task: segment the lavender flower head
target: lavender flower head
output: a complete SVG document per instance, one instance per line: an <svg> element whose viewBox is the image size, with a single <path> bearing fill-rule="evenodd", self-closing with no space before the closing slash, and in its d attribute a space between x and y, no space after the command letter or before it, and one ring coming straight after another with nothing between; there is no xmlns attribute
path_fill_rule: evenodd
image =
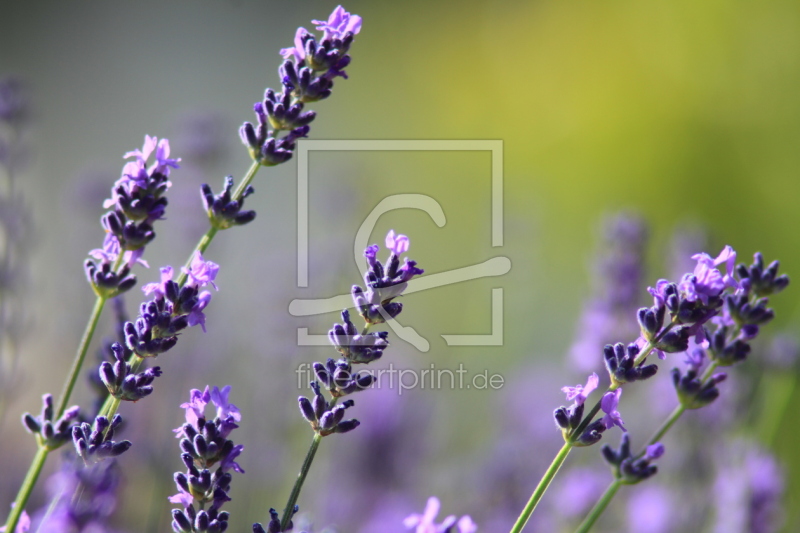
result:
<svg viewBox="0 0 800 533"><path fill-rule="evenodd" d="M117 492L121 479L120 469L115 461L108 461L87 467L77 464L68 464L48 480L48 490L55 501L52 511L45 514L38 525L38 531L46 531L80 533L98 533L110 531L108 522L117 505Z"/></svg>
<svg viewBox="0 0 800 533"><path fill-rule="evenodd" d="M165 194L172 184L168 178L171 169L178 168L180 159L170 158L170 149L168 140L145 135L144 147L124 154L125 159L134 158L123 167L122 175L113 186L111 197L104 202L103 206L110 210L101 217L101 223L106 233L102 249L95 249L89 252L91 258L84 262L86 277L99 297L110 298L129 290L136 282L135 276L129 275L131 266L136 262L148 266L142 258L145 247L156 237L152 224L163 218L168 202ZM155 151L155 162L148 168L146 164ZM123 261L119 266L120 253Z"/></svg>
<svg viewBox="0 0 800 533"><path fill-rule="evenodd" d="M228 494L232 477L230 470L244 474L243 470L236 460L243 450L244 445L235 445L228 437L237 426L242 417L237 407L229 401L230 387L206 387L202 392L194 388L190 393L190 400L180 406L185 409L186 423L174 430L182 451L181 458L187 469L186 473L178 472L173 476L179 492L169 498L170 503L183 505L183 509L173 509L173 531L180 533L207 531L225 531L229 514L220 509L230 498ZM211 420L205 418L205 410L209 403L216 407L215 417Z"/></svg>
<svg viewBox="0 0 800 533"><path fill-rule="evenodd" d="M258 120L256 125L247 121L240 129L241 140L247 146L253 161L265 166L273 166L286 162L292 157L296 141L309 135L311 122L316 118L316 112L304 110L305 104L328 98L332 92L335 77L348 78L344 69L352 62L348 52L355 36L361 29L362 18L347 12L339 5L326 21L312 21L324 35L320 41L305 28L299 27L295 33L294 46L280 50L284 60L279 69L282 86L281 92L267 89L264 94L264 99L254 104L253 108Z"/></svg>
<svg viewBox="0 0 800 533"><path fill-rule="evenodd" d="M399 257L408 251L410 242L408 236L395 234L394 230L390 230L385 241L386 246L391 252L385 266L376 258L380 247L374 244L367 247L364 252L368 265L368 270L365 276L366 292L359 286L353 286L351 293L355 304L364 320L371 325L381 323L390 318L395 318L402 310L402 304L392 301L402 294L408 286L408 282L415 276L423 274L424 270L417 267L416 261L405 258L401 267Z"/></svg>
<svg viewBox="0 0 800 533"><path fill-rule="evenodd" d="M467 514L459 519L454 515L448 516L442 523L438 524L435 521L441 505L437 497L430 497L427 502L425 510L422 514L413 514L409 516L403 521L403 525L409 529L414 529L414 533L475 533L478 528Z"/></svg>

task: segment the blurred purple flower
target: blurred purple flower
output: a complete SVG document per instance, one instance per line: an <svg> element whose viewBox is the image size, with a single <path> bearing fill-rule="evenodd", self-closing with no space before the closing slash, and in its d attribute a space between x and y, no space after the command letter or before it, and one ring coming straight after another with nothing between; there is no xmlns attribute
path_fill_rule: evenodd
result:
<svg viewBox="0 0 800 533"><path fill-rule="evenodd" d="M443 533L450 530L456 524L458 528L458 533L474 533L478 528L467 514L457 521L455 515L450 515L440 524L436 524L435 520L440 508L440 501L435 497L430 497L427 502L426 507L423 514L413 514L409 516L403 521L403 525L409 529L415 528L415 533Z"/></svg>
<svg viewBox="0 0 800 533"><path fill-rule="evenodd" d="M362 18L357 15L352 15L339 5L332 12L327 21L312 20L312 23L316 25L316 31L324 31L323 39L342 39L347 32L351 32L354 34L359 34L362 24Z"/></svg>
<svg viewBox="0 0 800 533"><path fill-rule="evenodd" d="M669 533L677 531L686 531L676 527L676 511L674 498L671 492L660 486L652 484L637 485L636 490L633 491L627 504L627 513L628 531L632 533Z"/></svg>
<svg viewBox="0 0 800 533"><path fill-rule="evenodd" d="M643 285L644 253L647 240L647 226L641 217L626 213L619 213L607 218L604 222L603 235L592 260L591 268L593 273L591 294L583 307L575 337L569 353L569 364L581 372L596 371L603 367L603 347L622 338L635 336L638 331L635 321L630 320L640 305Z"/></svg>
<svg viewBox="0 0 800 533"><path fill-rule="evenodd" d="M215 289L219 290L214 282L219 270L219 265L211 261L205 261L199 250L193 256L189 269L182 267L182 271L188 275L187 285L192 287L199 288L211 284Z"/></svg>

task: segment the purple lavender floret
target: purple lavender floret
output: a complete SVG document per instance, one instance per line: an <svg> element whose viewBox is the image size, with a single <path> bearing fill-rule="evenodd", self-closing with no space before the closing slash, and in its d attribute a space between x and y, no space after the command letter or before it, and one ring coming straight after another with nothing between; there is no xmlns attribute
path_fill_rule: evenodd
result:
<svg viewBox="0 0 800 533"><path fill-rule="evenodd" d="M114 365L106 361L102 362L99 369L100 378L110 394L116 398L125 401L137 401L151 394L153 390L152 384L154 380L162 374L160 367L156 366L137 373L132 373L132 368L124 348L120 343L114 343L109 347L115 359Z"/></svg>
<svg viewBox="0 0 800 533"><path fill-rule="evenodd" d="M190 401L181 405L185 410L186 423L174 431L180 440L181 458L188 471L175 473L174 478L179 493L169 497L170 503L182 505L183 509L173 509L172 528L177 532L226 531L229 514L221 509L224 504L231 500L228 493L232 479L231 470L243 474L243 470L236 460L245 446L235 444L227 438L241 419L239 409L228 400L231 387L227 386L222 389L205 387L204 391L193 389L190 393ZM205 408L211 402L217 409L213 421L205 418Z"/></svg>
<svg viewBox="0 0 800 533"><path fill-rule="evenodd" d="M441 505L437 497L430 497L422 514L414 514L410 515L403 521L403 525L408 529L414 529L415 533L474 533L479 529L469 516L465 515L459 519L454 515L447 516L441 524L436 524L436 516L438 515Z"/></svg>
<svg viewBox="0 0 800 533"><path fill-rule="evenodd" d="M402 303L392 301L402 294L407 287L408 282L415 276L423 274L424 270L418 268L416 262L405 257L404 264L400 266L399 256L407 251L409 247L409 238L404 235L396 235L393 229L386 236L386 247L392 252L388 259L385 267L377 258L378 246L372 245L366 248L364 254L368 264L369 268L365 275L366 291L358 286L353 286L351 293L356 307L364 320L370 324L384 323L387 318L395 318L402 310Z"/></svg>
<svg viewBox="0 0 800 533"><path fill-rule="evenodd" d="M588 395L598 387L599 382L599 378L596 373L592 373L587 379L587 382L585 386L579 384L574 387L565 386L561 389L566 395L566 400L574 400L575 405L583 405Z"/></svg>
<svg viewBox="0 0 800 533"><path fill-rule="evenodd" d="M182 267L182 271L187 274L188 278L186 285L195 289L204 287L210 284L217 290L219 290L214 282L219 270L219 265L211 261L204 260L200 251L196 251L192 258L189 269Z"/></svg>
<svg viewBox="0 0 800 533"><path fill-rule="evenodd" d="M615 426L620 427L624 432L628 431L624 428L624 423L618 410L618 406L622 391L622 389L617 389L613 391L605 393L601 400L601 408L605 415L602 420L606 428L609 429Z"/></svg>
<svg viewBox="0 0 800 533"><path fill-rule="evenodd" d="M234 181L232 176L226 176L223 189L220 194L214 195L209 185L205 184L201 185L201 193L205 209L212 225L219 229L227 229L235 225L244 225L255 219L257 213L252 210L242 210L245 198L256 192L252 186L247 186L238 199L233 199L232 194Z"/></svg>
<svg viewBox="0 0 800 533"><path fill-rule="evenodd" d="M240 137L248 149L253 160L265 166L274 166L289 160L292 156L297 139L308 136L310 124L316 116L315 111L304 111L304 104L328 98L332 93L334 77L348 77L344 70L350 63L351 57L347 54L355 36L361 29L361 18L348 13L339 5L325 22L314 21L324 33L320 41L305 28L298 28L295 34L294 47L282 49L281 53L286 61L278 68L283 88L280 92L267 89L263 100L253 105L258 123L245 122L240 129Z"/></svg>
<svg viewBox="0 0 800 533"><path fill-rule="evenodd" d="M45 394L42 398L42 412L37 418L27 412L22 415L22 422L28 432L34 434L39 445L50 451L56 450L71 439L72 430L79 416L79 406L73 406L65 410L62 416L57 420L53 421L54 413L53 398L51 394Z"/></svg>
<svg viewBox="0 0 800 533"><path fill-rule="evenodd" d="M104 459L119 456L130 448L132 443L126 440L118 442L113 441L114 434L122 422L122 417L117 413L110 422L105 416L97 416L92 425L85 422L72 428L73 443L77 453L87 466L94 464Z"/></svg>

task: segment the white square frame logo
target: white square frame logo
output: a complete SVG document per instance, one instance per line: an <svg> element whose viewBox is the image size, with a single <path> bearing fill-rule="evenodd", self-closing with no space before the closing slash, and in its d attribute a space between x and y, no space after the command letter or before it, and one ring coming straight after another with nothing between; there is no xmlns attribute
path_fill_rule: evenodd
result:
<svg viewBox="0 0 800 533"><path fill-rule="evenodd" d="M503 142L499 140L313 140L303 139L298 142L296 153L297 161L297 243L298 247L297 266L297 287L308 287L309 241L309 154L313 151L489 151L491 155L491 235L493 248L503 247ZM505 275L510 269L511 263L507 257L498 256L478 264L445 272L428 275L410 281L405 294L483 277ZM441 335L448 346L498 346L503 344L503 288L492 288L491 334L473 335ZM424 195L397 195L383 200L379 205L388 204L374 218L386 211L406 207L426 210L440 227L445 223L443 211L434 199ZM321 300L296 299L290 303L289 310L293 316L308 316L353 307L351 296L347 294ZM395 319L386 323L399 337L424 352L429 351L430 344L412 328L401 326ZM327 335L308 334L308 328L299 327L297 341L300 346L329 345ZM364 248L357 236L356 251Z"/></svg>

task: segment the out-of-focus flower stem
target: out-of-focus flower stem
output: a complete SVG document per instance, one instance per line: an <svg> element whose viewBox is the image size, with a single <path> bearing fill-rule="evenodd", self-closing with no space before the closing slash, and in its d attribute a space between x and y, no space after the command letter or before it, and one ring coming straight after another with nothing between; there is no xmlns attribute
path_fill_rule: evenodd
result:
<svg viewBox="0 0 800 533"><path fill-rule="evenodd" d="M511 533L520 533L527 523L536 506L547 489L550 483L557 473L574 445L571 441L566 441L559 451L538 484L531 497L511 530Z"/></svg>
<svg viewBox="0 0 800 533"><path fill-rule="evenodd" d="M293 511L305 480L312 463L317 450L322 439L321 434L317 432L314 436L296 481L291 492L281 520L281 531L285 530L289 523L293 515Z"/></svg>
<svg viewBox="0 0 800 533"><path fill-rule="evenodd" d="M623 482L617 477L609 486L584 520L575 531L575 533L587 533L593 526L597 520L602 514L621 486Z"/></svg>

